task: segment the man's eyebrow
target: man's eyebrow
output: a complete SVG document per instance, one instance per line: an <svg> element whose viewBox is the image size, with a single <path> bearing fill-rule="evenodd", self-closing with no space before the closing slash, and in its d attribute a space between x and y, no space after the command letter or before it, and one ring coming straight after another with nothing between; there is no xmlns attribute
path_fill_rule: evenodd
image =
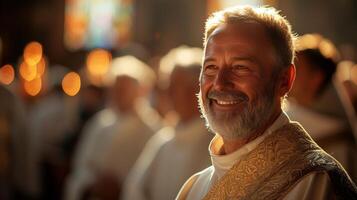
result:
<svg viewBox="0 0 357 200"><path fill-rule="evenodd" d="M208 57L204 59L203 63L209 62L213 61L211 62L216 61L216 59L212 57Z"/></svg>
<svg viewBox="0 0 357 200"><path fill-rule="evenodd" d="M255 63L254 59L252 57L246 56L236 56L232 58L232 61L247 61Z"/></svg>

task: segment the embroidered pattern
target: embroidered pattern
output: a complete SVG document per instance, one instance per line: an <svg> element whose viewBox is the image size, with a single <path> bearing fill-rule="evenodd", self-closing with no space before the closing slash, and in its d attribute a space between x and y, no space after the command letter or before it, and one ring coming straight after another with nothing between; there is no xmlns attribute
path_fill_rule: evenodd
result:
<svg viewBox="0 0 357 200"><path fill-rule="evenodd" d="M282 199L302 177L313 171L327 171L333 184L337 184L333 188L341 189L338 185L344 185L342 193L347 193L348 197L354 197L356 191L356 187L351 181L347 174L338 162L318 146L298 123L291 123L282 127L269 136L242 160L234 165L210 190L205 197L204 200L255 199ZM338 194L339 190L334 192Z"/></svg>

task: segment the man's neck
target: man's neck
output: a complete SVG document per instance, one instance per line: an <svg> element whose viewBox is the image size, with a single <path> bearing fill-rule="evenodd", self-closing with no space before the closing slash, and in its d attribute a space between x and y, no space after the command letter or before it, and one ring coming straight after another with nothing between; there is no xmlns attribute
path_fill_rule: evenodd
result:
<svg viewBox="0 0 357 200"><path fill-rule="evenodd" d="M274 114L272 116L263 126L255 130L254 132L250 133L248 137L232 139L223 138L223 146L219 154L223 155L225 154L229 154L239 149L246 144L252 141L263 134L276 120L278 118L282 111L280 109L279 112L277 112Z"/></svg>

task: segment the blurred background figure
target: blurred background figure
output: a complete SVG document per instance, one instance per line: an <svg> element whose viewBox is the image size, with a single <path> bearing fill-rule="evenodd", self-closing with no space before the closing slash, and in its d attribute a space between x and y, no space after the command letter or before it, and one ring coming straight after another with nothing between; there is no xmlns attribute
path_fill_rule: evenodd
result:
<svg viewBox="0 0 357 200"><path fill-rule="evenodd" d="M343 97L341 97L339 83L336 81L335 74L339 58L339 54L333 43L322 36L318 34L307 34L298 38L297 43L297 50L295 63L297 71L296 78L288 99L286 111L292 120L299 121L319 145L341 162L341 164L350 172L351 176L355 176L354 165L356 147L354 138L353 125L349 123L349 117L347 113L345 104L347 103Z"/></svg>
<svg viewBox="0 0 357 200"><path fill-rule="evenodd" d="M135 165L131 171L130 175L125 184L122 199L128 200L132 199L141 200L157 200L174 199L180 189L181 186L190 175L209 166L210 160L207 148L212 136L205 127L200 116L197 106L197 100L196 95L199 89L198 80L201 68L202 50L198 48L190 48L185 46L181 46L172 50L160 60L159 79L161 86L166 89L169 95L172 106L177 115L178 119L176 126L163 128L150 139Z"/></svg>
<svg viewBox="0 0 357 200"><path fill-rule="evenodd" d="M25 118L26 117L24 107L20 99L9 90L2 85L0 85L0 98L1 102L0 107L0 199L5 199L28 198L29 191L28 191L26 179L22 179L28 177L27 171L28 165L28 156L26 151L28 144L28 135Z"/></svg>
<svg viewBox="0 0 357 200"><path fill-rule="evenodd" d="M356 64L351 61L341 61L338 66L336 79L341 86L340 88L342 97L346 97L344 99L346 103L345 105L348 116L349 116L350 122L353 125L355 136L357 136L357 64Z"/></svg>
<svg viewBox="0 0 357 200"><path fill-rule="evenodd" d="M105 90L104 86L100 85L95 85L91 83L87 80L84 80L84 83L77 101L78 105L77 115L78 119L77 126L72 129L70 134L65 137L63 142L62 147L66 161L66 165L67 169L65 176L69 174L72 169L74 157L79 141L86 136L82 135L88 132L83 130L85 125L94 115L104 108L105 102Z"/></svg>
<svg viewBox="0 0 357 200"><path fill-rule="evenodd" d="M167 89L169 82L169 75L165 74L164 76L163 73L160 69L160 64L161 58L160 56L156 56L149 60L150 66L152 66L158 78L154 87L151 99L151 103L161 117L163 126L174 126L177 122L177 116L174 110Z"/></svg>
<svg viewBox="0 0 357 200"><path fill-rule="evenodd" d="M103 109L105 102L104 103L105 96L105 92L103 86L98 86L90 83L86 83L81 89L81 93L78 100L78 124L76 129L72 130L73 134L70 134L63 144L69 158L73 154L78 142L82 136L83 131L82 130L84 125L88 120L92 118L94 114Z"/></svg>
<svg viewBox="0 0 357 200"><path fill-rule="evenodd" d="M146 142L160 126L159 119L155 111L150 108L146 98L149 93L155 80L155 76L152 70L145 64L132 56L125 56L114 59L107 78L108 94L108 98L107 107L94 116L85 126L83 136L78 146L74 162L74 167L67 184L66 199L90 199L94 198L105 199L117 199L123 182L130 169L136 160Z"/></svg>
<svg viewBox="0 0 357 200"><path fill-rule="evenodd" d="M29 148L27 149L29 153L31 176L30 180L32 181L31 190L36 194L41 194L41 198L48 199L61 199L62 190L66 174L68 170L66 154L63 148L63 143L67 137L73 133L78 123L78 114L77 99L67 96L62 90L62 78L70 71L66 68L60 65L56 65L48 68L47 81L43 80L43 86L47 89L42 91L42 96L35 101L28 110L30 129Z"/></svg>

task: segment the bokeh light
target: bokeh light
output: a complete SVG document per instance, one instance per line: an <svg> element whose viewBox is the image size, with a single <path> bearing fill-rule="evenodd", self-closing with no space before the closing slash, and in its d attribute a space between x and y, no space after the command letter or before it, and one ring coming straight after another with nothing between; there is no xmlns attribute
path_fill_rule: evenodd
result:
<svg viewBox="0 0 357 200"><path fill-rule="evenodd" d="M36 42L29 42L31 43L27 44L24 50L23 56L24 58L24 60L28 65L33 66L37 64L41 60L42 56L42 46L40 43Z"/></svg>
<svg viewBox="0 0 357 200"><path fill-rule="evenodd" d="M81 81L80 77L77 73L73 72L68 72L64 77L62 81L62 88L65 93L70 96L75 96L80 90L81 85Z"/></svg>
<svg viewBox="0 0 357 200"><path fill-rule="evenodd" d="M27 81L30 81L36 78L37 72L37 67L36 63L35 65L30 65L25 62L22 62L20 65L19 72L22 78Z"/></svg>
<svg viewBox="0 0 357 200"><path fill-rule="evenodd" d="M87 69L84 74L87 76L85 77L86 79L87 80L92 84L96 86L101 87L104 85L105 77L103 76L95 76L89 73Z"/></svg>
<svg viewBox="0 0 357 200"><path fill-rule="evenodd" d="M37 77L39 78L36 78L30 81L24 81L24 88L26 93L31 96L36 96L41 90L42 86L42 82L41 78Z"/></svg>
<svg viewBox="0 0 357 200"><path fill-rule="evenodd" d="M94 76L102 76L106 74L109 68L112 56L111 55L107 50L101 49L98 49L91 51L88 56L87 59L86 64L87 62L87 68L90 74Z"/></svg>
<svg viewBox="0 0 357 200"><path fill-rule="evenodd" d="M15 75L14 69L12 65L8 64L0 68L0 82L3 84L8 85L12 83L14 79Z"/></svg>
<svg viewBox="0 0 357 200"><path fill-rule="evenodd" d="M37 70L36 75L37 73L36 77L42 77L45 72L46 68L46 62L44 58L42 57L38 64L37 65Z"/></svg>

